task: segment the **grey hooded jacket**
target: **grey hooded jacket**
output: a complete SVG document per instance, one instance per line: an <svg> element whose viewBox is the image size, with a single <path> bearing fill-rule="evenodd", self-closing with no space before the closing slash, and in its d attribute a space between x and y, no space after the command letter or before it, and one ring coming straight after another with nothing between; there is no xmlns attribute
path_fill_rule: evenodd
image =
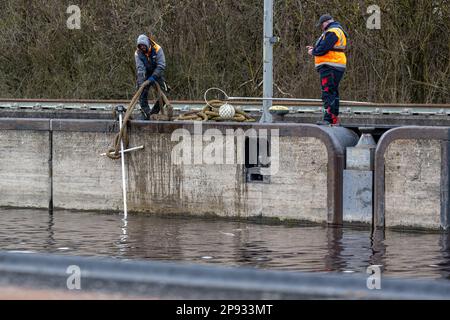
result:
<svg viewBox="0 0 450 320"><path fill-rule="evenodd" d="M161 83L165 81L164 76L164 71L166 67L165 55L163 49L156 43L152 41L145 35L140 35L138 39L137 44L143 44L147 46L150 51L148 55L144 54L138 48L135 53L135 58L137 78L137 82L138 86L139 86L152 75L157 81Z"/></svg>

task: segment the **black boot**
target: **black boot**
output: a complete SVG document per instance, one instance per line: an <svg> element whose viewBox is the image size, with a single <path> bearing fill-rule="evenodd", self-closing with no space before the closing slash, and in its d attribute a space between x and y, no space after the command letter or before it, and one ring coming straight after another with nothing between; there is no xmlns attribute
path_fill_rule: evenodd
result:
<svg viewBox="0 0 450 320"><path fill-rule="evenodd" d="M149 120L150 118L151 112L149 107L148 105L146 106L141 106L141 111L143 115L145 120Z"/></svg>
<svg viewBox="0 0 450 320"><path fill-rule="evenodd" d="M156 102L152 109L150 113L150 115L157 114L159 114L161 108L160 107L159 101L157 102Z"/></svg>

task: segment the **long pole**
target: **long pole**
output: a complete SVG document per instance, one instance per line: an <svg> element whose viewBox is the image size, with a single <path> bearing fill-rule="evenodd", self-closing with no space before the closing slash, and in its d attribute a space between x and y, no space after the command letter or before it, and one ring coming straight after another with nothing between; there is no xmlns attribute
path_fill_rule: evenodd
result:
<svg viewBox="0 0 450 320"><path fill-rule="evenodd" d="M124 211L124 219L127 219L127 205L126 196L127 198L126 185L125 166L125 155L123 141L121 138L120 144L121 150L121 154L122 184L123 195ZM123 125L122 120L122 112L119 112L119 123L120 129L121 131Z"/></svg>
<svg viewBox="0 0 450 320"><path fill-rule="evenodd" d="M240 101L244 100L251 101L263 101L267 100L274 101L297 102L322 102L322 100L320 99L295 98L269 98L263 97L265 98L257 97L227 97L226 101L227 100L231 100L229 101L235 100ZM377 105L379 104L373 103L364 102L356 101L352 101L342 100L339 102L344 103L352 104L373 105Z"/></svg>
<svg viewBox="0 0 450 320"><path fill-rule="evenodd" d="M264 0L264 31L263 35L264 37L263 60L263 97L265 98L263 101L263 113L260 122L264 123L268 123L272 122L272 117L269 110L272 105L272 100L266 98L272 98L273 94L273 26L273 0Z"/></svg>

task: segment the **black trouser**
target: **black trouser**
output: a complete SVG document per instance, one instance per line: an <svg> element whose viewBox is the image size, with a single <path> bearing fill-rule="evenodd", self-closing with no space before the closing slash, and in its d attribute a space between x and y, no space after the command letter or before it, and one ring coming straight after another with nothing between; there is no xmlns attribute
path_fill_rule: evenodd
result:
<svg viewBox="0 0 450 320"><path fill-rule="evenodd" d="M140 97L140 104L141 110L144 115L144 117L148 120L152 114L158 114L160 111L162 106L160 105L160 101L158 98L151 110L150 109L148 102L148 97L149 91L152 85L150 85L145 87ZM166 96L167 94L167 87L164 80L159 80L158 83L159 84L162 91Z"/></svg>
<svg viewBox="0 0 450 320"><path fill-rule="evenodd" d="M325 65L319 69L322 91L322 97L324 112L324 120L329 122L333 124L336 124L338 120L337 118L339 114L339 84L344 74L344 71L340 71L334 68Z"/></svg>

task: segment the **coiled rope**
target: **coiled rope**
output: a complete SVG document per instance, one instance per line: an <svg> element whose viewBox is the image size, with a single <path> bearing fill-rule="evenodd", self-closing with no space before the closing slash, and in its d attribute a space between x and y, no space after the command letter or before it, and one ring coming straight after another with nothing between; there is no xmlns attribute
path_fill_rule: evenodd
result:
<svg viewBox="0 0 450 320"><path fill-rule="evenodd" d="M245 112L235 107L235 116L232 118L222 118L219 113L219 108L225 103L220 100L211 100L207 101L207 105L203 107L202 111L189 111L183 114L178 116L175 121L183 121L187 120L196 121L225 121L248 122L255 122L256 120L250 116Z"/></svg>
<svg viewBox="0 0 450 320"><path fill-rule="evenodd" d="M257 121L242 110L238 108L234 108L235 114L232 118L225 118L221 117L219 111L220 107L227 103L229 99L228 95L220 88L212 87L205 91L204 96L204 100L206 104L201 111L195 110L187 112L178 116L178 117L175 121L191 120L192 121L225 121L248 122L254 122Z"/></svg>

